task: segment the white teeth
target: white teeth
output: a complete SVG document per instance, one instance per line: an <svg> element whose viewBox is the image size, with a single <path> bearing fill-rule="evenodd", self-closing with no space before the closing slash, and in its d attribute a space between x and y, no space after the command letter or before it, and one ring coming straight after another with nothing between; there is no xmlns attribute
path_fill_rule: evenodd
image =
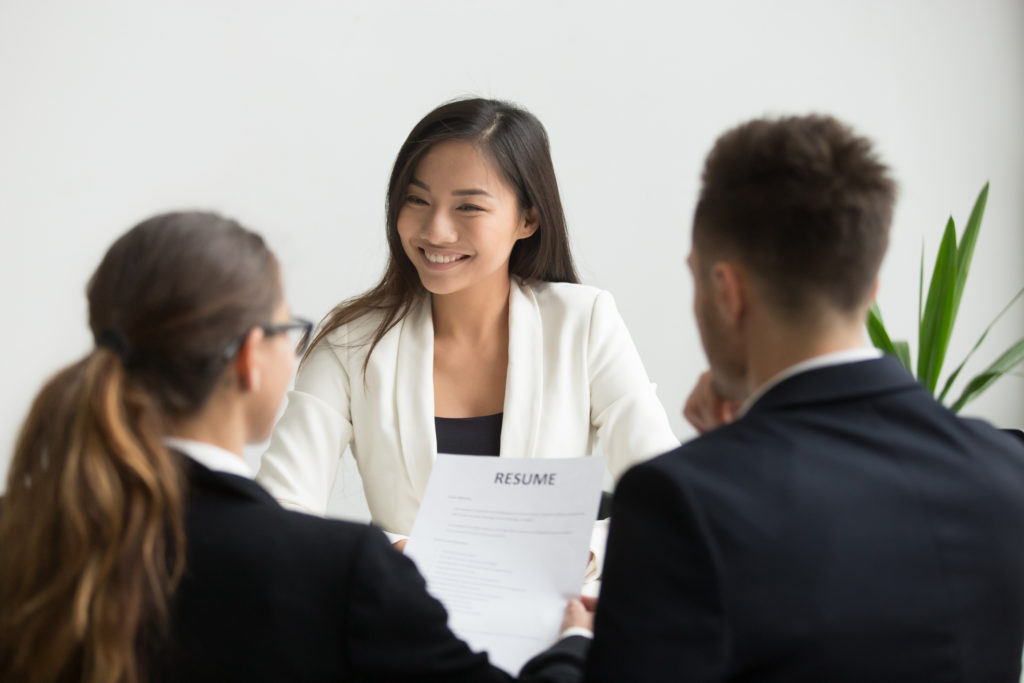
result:
<svg viewBox="0 0 1024 683"><path fill-rule="evenodd" d="M438 254L434 254L428 251L424 250L424 253L428 261L439 264L444 264L456 261L462 258L462 256L446 256Z"/></svg>

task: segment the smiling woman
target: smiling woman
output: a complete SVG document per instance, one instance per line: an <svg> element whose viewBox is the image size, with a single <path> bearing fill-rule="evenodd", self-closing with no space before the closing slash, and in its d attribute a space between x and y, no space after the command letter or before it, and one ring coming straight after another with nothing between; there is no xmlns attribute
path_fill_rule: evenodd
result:
<svg viewBox="0 0 1024 683"><path fill-rule="evenodd" d="M408 195L399 213L397 227L406 254L416 269L424 288L435 295L446 295L473 290L492 289L500 296L507 295L509 284L509 259L516 243L533 235L537 229L537 213L536 209L521 210L513 190L501 178L479 148L470 141L454 140L438 144L425 155L411 181Z"/></svg>
<svg viewBox="0 0 1024 683"><path fill-rule="evenodd" d="M301 367L288 406L263 457L259 480L285 504L324 515L341 455L350 447L360 469L372 518L400 548L410 530L440 445L443 452L520 458L575 457L590 454L599 440L615 479L632 464L678 445L624 324L607 292L578 284L546 133L536 117L519 107L493 100L474 99L451 102L434 110L416 125L397 154L388 189L387 228L390 256L382 282L368 292L340 304L326 317ZM604 546L597 533L592 549L598 559ZM596 579L598 562L593 562L587 576Z"/></svg>

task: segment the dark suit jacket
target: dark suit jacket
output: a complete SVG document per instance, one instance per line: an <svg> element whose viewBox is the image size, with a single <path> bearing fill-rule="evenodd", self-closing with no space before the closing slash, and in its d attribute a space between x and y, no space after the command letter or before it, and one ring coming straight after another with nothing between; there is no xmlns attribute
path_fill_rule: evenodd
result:
<svg viewBox="0 0 1024 683"><path fill-rule="evenodd" d="M485 654L474 653L448 629L446 611L425 591L425 584L412 562L390 547L381 531L369 526L314 517L285 510L259 485L245 478L212 471L184 457L189 487L187 518L187 570L174 602L171 645L164 680L192 683L233 681L289 683L320 681L511 681L511 677L490 665ZM588 640L578 637L565 639L526 666L521 681L579 681Z"/></svg>
<svg viewBox="0 0 1024 683"><path fill-rule="evenodd" d="M743 418L627 472L616 490L595 638L587 671L587 681L647 681L928 682L1017 683L1024 639L1024 449L1013 438L981 422L958 418L938 404L891 357L809 371L789 378L767 392Z"/></svg>

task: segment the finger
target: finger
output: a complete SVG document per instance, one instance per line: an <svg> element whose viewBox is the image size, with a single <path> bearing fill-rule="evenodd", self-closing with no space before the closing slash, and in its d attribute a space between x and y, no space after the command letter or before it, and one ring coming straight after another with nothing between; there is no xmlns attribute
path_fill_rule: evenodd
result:
<svg viewBox="0 0 1024 683"><path fill-rule="evenodd" d="M703 434L708 430L706 421L701 418L701 416L693 411L684 410L683 415L687 421L699 434Z"/></svg>
<svg viewBox="0 0 1024 683"><path fill-rule="evenodd" d="M703 434L716 426L716 419L707 406L703 404L688 405L684 410L684 416L687 420L699 433Z"/></svg>
<svg viewBox="0 0 1024 683"><path fill-rule="evenodd" d="M684 406L683 415L698 432L703 433L714 426L714 408L715 400L709 371L705 371L699 377Z"/></svg>
<svg viewBox="0 0 1024 683"><path fill-rule="evenodd" d="M732 401L722 401L720 407L720 421L724 424L730 423L735 420L739 410L739 403Z"/></svg>

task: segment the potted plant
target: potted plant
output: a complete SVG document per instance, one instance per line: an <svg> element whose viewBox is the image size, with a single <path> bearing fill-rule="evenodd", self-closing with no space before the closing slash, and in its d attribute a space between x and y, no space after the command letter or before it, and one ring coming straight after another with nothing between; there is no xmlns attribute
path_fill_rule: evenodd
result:
<svg viewBox="0 0 1024 683"><path fill-rule="evenodd" d="M901 340L893 341L887 331L877 301L871 308L867 323L868 333L874 346L885 352L896 356L910 372L942 402L955 412L989 388L995 381L1008 374L1024 361L1024 338L1019 339L964 385L958 397L950 401L950 391L965 365L981 345L994 325L1024 294L1023 286L984 330L966 356L940 385L940 377L968 275L987 200L989 187L987 182L979 194L958 244L955 224L952 216L948 219L932 272L926 298L924 298L924 256L922 248L918 303L918 324L919 330L916 366L908 342Z"/></svg>

